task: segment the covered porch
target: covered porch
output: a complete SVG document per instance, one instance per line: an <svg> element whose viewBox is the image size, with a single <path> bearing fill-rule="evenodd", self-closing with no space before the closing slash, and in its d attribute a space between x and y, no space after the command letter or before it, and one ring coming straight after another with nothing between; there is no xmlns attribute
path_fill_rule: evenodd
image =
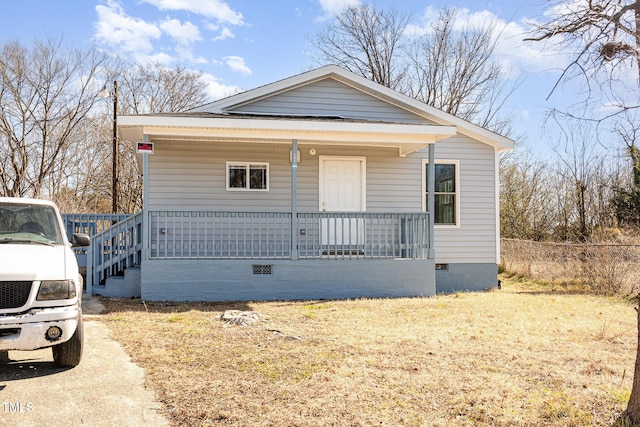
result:
<svg viewBox="0 0 640 427"><path fill-rule="evenodd" d="M105 286L110 275L121 274L122 268L113 268L105 259L132 259L112 252L125 250L115 241L139 241L140 297L151 300L229 300L341 298L387 296L431 295L435 293L435 256L433 236L433 168L435 143L456 133L455 126L384 123L340 118L266 117L243 114L186 114L119 117L119 129L124 140L155 145L155 152L140 153L139 160L143 177L143 207L137 238L120 238L106 233L94 239L92 275L87 287ZM419 186L422 155L428 155L427 173L430 190L422 212L420 191L408 192L404 208L394 209L396 199L392 189L382 192L376 188L385 168L408 164L403 159L422 149L424 154L411 160L412 176L407 179ZM247 170L255 166L261 192L235 188L230 184L236 165L244 166ZM327 180L331 165L354 169L347 186L338 175ZM348 186L357 190L335 199L331 196ZM191 169L202 170L207 178L190 173ZM227 187L219 178L221 173L227 173ZM301 146L307 157L300 163ZM367 171L368 164L375 165L376 172ZM183 187L190 195L175 190ZM303 185L298 182L300 172L303 176ZM212 184L203 187L202 180Z"/></svg>
<svg viewBox="0 0 640 427"><path fill-rule="evenodd" d="M315 299L396 296L426 296L435 294L435 261L430 256L428 213L298 213L294 216L289 212L171 211L150 211L149 216L149 258L142 261L142 298L152 300L236 300Z"/></svg>
<svg viewBox="0 0 640 427"><path fill-rule="evenodd" d="M335 297L419 295L434 294L425 283L434 283L430 278L434 271L434 261L430 254L429 213L332 213L326 212L298 213L295 217L289 212L187 211L150 211L145 219L142 213L135 215L112 215L68 214L63 216L69 232L86 232L92 236L91 247L76 249L80 264L86 267L86 292L110 296L141 296L147 299L222 299L325 298L330 287L337 287L329 293ZM167 289L157 290L158 284L168 282L179 284L176 295L166 295ZM148 235L144 237L145 221L148 225ZM128 276L136 271L132 285ZM411 289L411 283L418 282L418 289ZM145 247L149 257L144 259Z"/></svg>

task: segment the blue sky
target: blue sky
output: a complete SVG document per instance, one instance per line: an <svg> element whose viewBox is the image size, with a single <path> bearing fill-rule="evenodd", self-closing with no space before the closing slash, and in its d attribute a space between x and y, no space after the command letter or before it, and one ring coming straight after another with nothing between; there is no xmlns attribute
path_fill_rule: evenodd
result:
<svg viewBox="0 0 640 427"><path fill-rule="evenodd" d="M279 80L314 67L312 46L309 41L319 30L330 22L331 12L359 2L372 3L366 0L58 0L3 1L0 30L0 42L16 39L27 44L36 38L63 37L65 43L86 47L92 44L130 59L159 61L170 66L178 64L204 72L213 98L217 98ZM545 100L558 76L558 69L567 61L563 55L539 44L522 42L528 21L542 17L545 0L469 0L465 1L395 0L375 0L376 7L383 9L394 7L398 10L413 13L411 32L424 31L437 8L448 6L460 9L459 15L464 21L482 23L493 19L502 38L496 54L514 79L521 76L524 81L509 102L516 128L527 134L527 143L537 146L549 144L541 130L545 111L566 99L571 99L573 94L560 92L549 101Z"/></svg>

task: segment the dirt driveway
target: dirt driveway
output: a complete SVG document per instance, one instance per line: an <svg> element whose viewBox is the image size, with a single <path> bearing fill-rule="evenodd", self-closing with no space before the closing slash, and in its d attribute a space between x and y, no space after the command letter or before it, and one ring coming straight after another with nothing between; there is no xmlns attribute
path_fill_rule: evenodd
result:
<svg viewBox="0 0 640 427"><path fill-rule="evenodd" d="M144 387L144 371L132 362L118 343L110 339L107 326L99 321L94 313L100 309L99 301L86 297L83 306L85 315L85 342L83 359L78 367L71 369L62 369L54 366L50 349L31 352L8 352L12 362L0 366L0 426L7 426L144 426L168 426L167 420L157 412L161 405L154 400L153 391Z"/></svg>

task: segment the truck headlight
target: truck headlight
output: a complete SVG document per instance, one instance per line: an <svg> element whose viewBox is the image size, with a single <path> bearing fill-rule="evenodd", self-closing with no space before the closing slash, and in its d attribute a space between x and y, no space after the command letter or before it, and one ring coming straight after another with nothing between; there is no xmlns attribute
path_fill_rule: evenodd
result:
<svg viewBox="0 0 640 427"><path fill-rule="evenodd" d="M70 299L76 297L76 284L71 280L47 280L45 281L41 281L37 297L37 301L49 300Z"/></svg>

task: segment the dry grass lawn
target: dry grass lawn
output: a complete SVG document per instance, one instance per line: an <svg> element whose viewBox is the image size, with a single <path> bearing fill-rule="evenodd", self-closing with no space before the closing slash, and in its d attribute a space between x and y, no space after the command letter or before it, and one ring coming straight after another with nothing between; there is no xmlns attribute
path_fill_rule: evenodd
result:
<svg viewBox="0 0 640 427"><path fill-rule="evenodd" d="M105 300L108 312L103 318L135 362L146 369L148 384L154 389L175 426L469 426L608 426L625 407L631 387L636 339L636 320L633 305L622 300L585 295L548 292L521 284L508 283L500 290L482 293L463 293L426 298L299 302L271 302L220 304L145 304L138 300ZM225 325L218 318L227 309L249 310L262 314L262 321L251 326Z"/></svg>

